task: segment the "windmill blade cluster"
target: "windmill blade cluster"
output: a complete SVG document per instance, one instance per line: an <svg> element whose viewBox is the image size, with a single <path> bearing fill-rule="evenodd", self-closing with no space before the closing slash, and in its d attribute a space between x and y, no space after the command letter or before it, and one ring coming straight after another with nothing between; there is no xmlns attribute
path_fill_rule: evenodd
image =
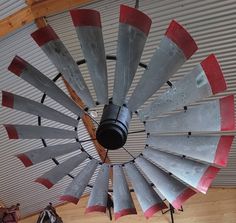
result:
<svg viewBox="0 0 236 223"><path fill-rule="evenodd" d="M46 187L50 188L84 162L90 159L86 166L77 174L59 199L77 204L85 189L97 169L99 170L89 198L86 213L95 212L106 212L109 188L109 172L113 169L112 190L115 219L131 214L137 213L130 191L132 186L145 217L149 218L158 211L167 208L161 197L165 198L174 208L179 209L186 200L198 192L205 193L221 167L225 167L234 136L222 134L235 129L234 106L234 96L232 95L189 107L193 103L221 92L227 89L223 74L215 55L211 54L195 67L191 72L172 84L171 88L161 94L150 104L143 106L146 101L165 84L197 50L197 45L186 29L173 19L165 33L137 85L129 98L127 96L139 64L151 26L151 19L141 11L121 4L120 11L119 28L113 96L109 102L106 57L99 11L88 9L75 9L70 11L73 23L80 42L96 95L96 99L92 97L78 66L63 43L53 29L49 25L32 33L32 37L84 103L87 109L95 108L99 104L116 106L117 116L121 117L119 121L119 126L115 123L109 124L110 129L124 135L123 129L128 132L128 123L122 123L123 114L127 114L129 123L133 112L137 113L140 121L145 123L145 130L148 135L143 153L130 162L118 165L107 164L94 159L84 150L79 142L76 128L79 121L41 103L36 102L18 95L3 91L2 104L4 106L71 126L76 129L71 130L40 126L19 125L9 124L4 125L10 139L76 139L76 143L60 144L32 150L16 155L26 167L38 164L44 161L68 154L77 151L81 152L66 160L36 179L35 181L42 184ZM8 67L10 71L42 92L81 118L87 113L81 108L51 80L22 58L17 55ZM106 114L104 122L115 115ZM116 111L107 107L109 112Z"/></svg>

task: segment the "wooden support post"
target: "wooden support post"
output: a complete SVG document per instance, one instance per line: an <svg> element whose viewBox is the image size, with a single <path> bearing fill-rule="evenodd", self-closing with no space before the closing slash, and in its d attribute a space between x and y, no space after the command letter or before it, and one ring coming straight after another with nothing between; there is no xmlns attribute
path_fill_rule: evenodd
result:
<svg viewBox="0 0 236 223"><path fill-rule="evenodd" d="M36 19L47 16L51 15L64 11L77 7L84 4L90 3L93 1L91 0L25 0L28 5L28 6L20 10L5 18L0 20L0 37L2 37L13 31L18 29L22 27L26 24L33 22Z"/></svg>

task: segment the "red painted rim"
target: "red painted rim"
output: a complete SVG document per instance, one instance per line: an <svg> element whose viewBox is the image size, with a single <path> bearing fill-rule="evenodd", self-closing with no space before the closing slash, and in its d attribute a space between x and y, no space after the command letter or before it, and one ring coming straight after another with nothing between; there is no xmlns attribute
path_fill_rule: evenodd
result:
<svg viewBox="0 0 236 223"><path fill-rule="evenodd" d="M50 41L59 39L59 38L55 32L52 28L52 27L48 25L45 27L41 28L37 30L31 34L32 37L39 46L41 46L49 42Z"/></svg>
<svg viewBox="0 0 236 223"><path fill-rule="evenodd" d="M222 72L221 68L214 54L210 54L206 59L201 62L201 65L206 75L208 80L211 87L212 93L215 94L226 90L227 88L223 73Z"/></svg>
<svg viewBox="0 0 236 223"><path fill-rule="evenodd" d="M119 212L114 213L115 219L116 220L123 216L134 214L137 214L137 212L135 208L127 208L129 209L124 209L119 211Z"/></svg>
<svg viewBox="0 0 236 223"><path fill-rule="evenodd" d="M214 164L221 166L226 167L227 163L227 161L231 147L234 137L235 136L221 136L218 144L214 160Z"/></svg>
<svg viewBox="0 0 236 223"><path fill-rule="evenodd" d="M13 108L14 104L14 95L11 93L10 92L2 91L2 106L9 107L9 108Z"/></svg>
<svg viewBox="0 0 236 223"><path fill-rule="evenodd" d="M197 45L194 40L191 36L186 30L185 28L184 28L178 23L174 20L172 20L165 34L168 38L172 40L183 52L187 60L188 59L195 53L198 48Z"/></svg>
<svg viewBox="0 0 236 223"><path fill-rule="evenodd" d="M120 8L120 17L119 22L122 23L130 25L135 27L141 31L146 35L149 33L152 21L151 20L147 15L140 11L136 9L125 5L121 5Z"/></svg>
<svg viewBox="0 0 236 223"><path fill-rule="evenodd" d="M166 204L163 202L161 203L159 203L154 205L149 208L144 212L144 216L148 219L151 217L157 212L163 209L168 208Z"/></svg>
<svg viewBox="0 0 236 223"><path fill-rule="evenodd" d="M8 69L10 71L18 76L20 76L23 71L26 67L27 66L27 62L18 56L16 55L9 66Z"/></svg>
<svg viewBox="0 0 236 223"><path fill-rule="evenodd" d="M26 167L32 166L34 164L32 162L27 155L23 154L19 154L18 156L17 154L17 158L21 160L21 161L24 165Z"/></svg>
<svg viewBox="0 0 236 223"><path fill-rule="evenodd" d="M202 177L201 177L200 181L199 181L197 186L197 190L203 193L207 193L206 192L208 189L211 183L214 179L216 176L216 175L220 169L212 166L209 166Z"/></svg>
<svg viewBox="0 0 236 223"><path fill-rule="evenodd" d="M235 125L234 108L234 95L232 95L222 98L219 100L220 104L221 123L221 131L228 131L233 130L235 129Z"/></svg>
<svg viewBox="0 0 236 223"><path fill-rule="evenodd" d="M192 196L196 194L196 192L190 188L186 188L181 194L179 194L175 200L171 202L172 206L177 209L180 209L182 204L188 199Z"/></svg>
<svg viewBox="0 0 236 223"><path fill-rule="evenodd" d="M80 26L90 26L101 27L101 23L100 14L98 11L89 9L72 9L74 10L70 10L71 17L74 25L75 27Z"/></svg>
<svg viewBox="0 0 236 223"><path fill-rule="evenodd" d="M4 125L5 128L8 134L9 139L19 139L19 137L16 129L14 125Z"/></svg>
<svg viewBox="0 0 236 223"><path fill-rule="evenodd" d="M66 201L76 204L78 203L79 199L70 195L64 195L60 197L60 200L65 201Z"/></svg>
<svg viewBox="0 0 236 223"><path fill-rule="evenodd" d="M49 180L45 178L38 178L34 181L43 185L47 188L50 189L54 184Z"/></svg>
<svg viewBox="0 0 236 223"><path fill-rule="evenodd" d="M95 205L93 206L87 207L85 213L88 214L86 213L97 212L101 212L105 213L106 211L106 206Z"/></svg>

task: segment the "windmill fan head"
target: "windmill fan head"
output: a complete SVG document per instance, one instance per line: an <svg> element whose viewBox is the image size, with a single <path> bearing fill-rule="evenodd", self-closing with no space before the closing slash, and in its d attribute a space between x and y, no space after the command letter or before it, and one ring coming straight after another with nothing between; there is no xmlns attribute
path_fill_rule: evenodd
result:
<svg viewBox="0 0 236 223"><path fill-rule="evenodd" d="M116 219L125 215L137 213L130 191L132 186L146 218L167 207L162 198L163 196L176 209L180 208L184 201L197 192L205 193L221 167L226 166L228 154L234 137L229 134L221 134L235 129L234 122L234 95L207 101L196 105L194 102L227 90L223 74L215 56L211 54L182 77L174 83L169 82L170 88L156 97L150 104L143 104L162 87L197 50L197 45L186 29L173 19L148 64L136 86L129 97L128 93L140 61L151 24L151 19L141 11L121 4L120 11L119 28L113 91L112 97L109 101L106 58L103 40L100 15L98 11L89 9L75 9L70 12L90 75L96 95L91 95L78 66L56 33L49 25L32 33L32 37L62 75L64 79L85 104L86 110L79 106L50 79L21 57L16 56L8 67L10 71L42 92L75 114L81 119L85 117L92 118L89 112L99 104L104 104L103 112L100 123L96 123L96 141L107 150L124 149L129 132L129 124L134 113L139 117L140 121L145 123L144 127L147 135L146 145L142 153L129 162L118 164L109 164L91 157L78 139L77 130L79 119L75 119L43 104L3 90L2 105L6 107L15 109L74 127L75 131L42 126L18 125L5 124L9 139L75 139L75 143L60 144L35 149L16 155L26 167L80 150L78 154L57 165L36 180L48 188L52 187L75 168L85 162L86 166L74 177L62 196L61 200L77 203L98 167L99 170L91 191L86 212L106 212L109 187L109 174L112 169L112 199L114 203L114 213Z"/></svg>

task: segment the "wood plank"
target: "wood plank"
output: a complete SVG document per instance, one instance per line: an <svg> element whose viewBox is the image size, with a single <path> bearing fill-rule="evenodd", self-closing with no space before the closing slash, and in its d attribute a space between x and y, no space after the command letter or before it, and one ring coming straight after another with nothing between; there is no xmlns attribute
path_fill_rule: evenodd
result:
<svg viewBox="0 0 236 223"><path fill-rule="evenodd" d="M1 20L0 21L0 37L2 37L13 31L18 29L29 23L33 22L36 19L41 17L48 16L54 14L73 8L78 7L78 6L92 2L92 0L59 0L61 1L55 0L45 0L43 1L35 1L37 2L30 1L28 6Z"/></svg>
<svg viewBox="0 0 236 223"><path fill-rule="evenodd" d="M198 194L188 200L183 207L185 212L178 212L174 215L175 223L235 223L236 215L236 189L216 189L211 188L206 195ZM62 218L64 223L75 223L79 222L88 223L107 223L111 222L108 217L106 214L99 214L93 213L85 215L84 212L87 204L88 198L82 198L79 202L77 206L70 204L66 204L57 208L57 212ZM133 193L132 192L134 200L138 213L137 215L124 216L117 222L132 223L142 223L146 222L151 223L166 223L171 222L169 213L163 215L159 212L150 219L146 220L143 214ZM36 222L37 216L34 216L20 221L20 223L29 223Z"/></svg>

